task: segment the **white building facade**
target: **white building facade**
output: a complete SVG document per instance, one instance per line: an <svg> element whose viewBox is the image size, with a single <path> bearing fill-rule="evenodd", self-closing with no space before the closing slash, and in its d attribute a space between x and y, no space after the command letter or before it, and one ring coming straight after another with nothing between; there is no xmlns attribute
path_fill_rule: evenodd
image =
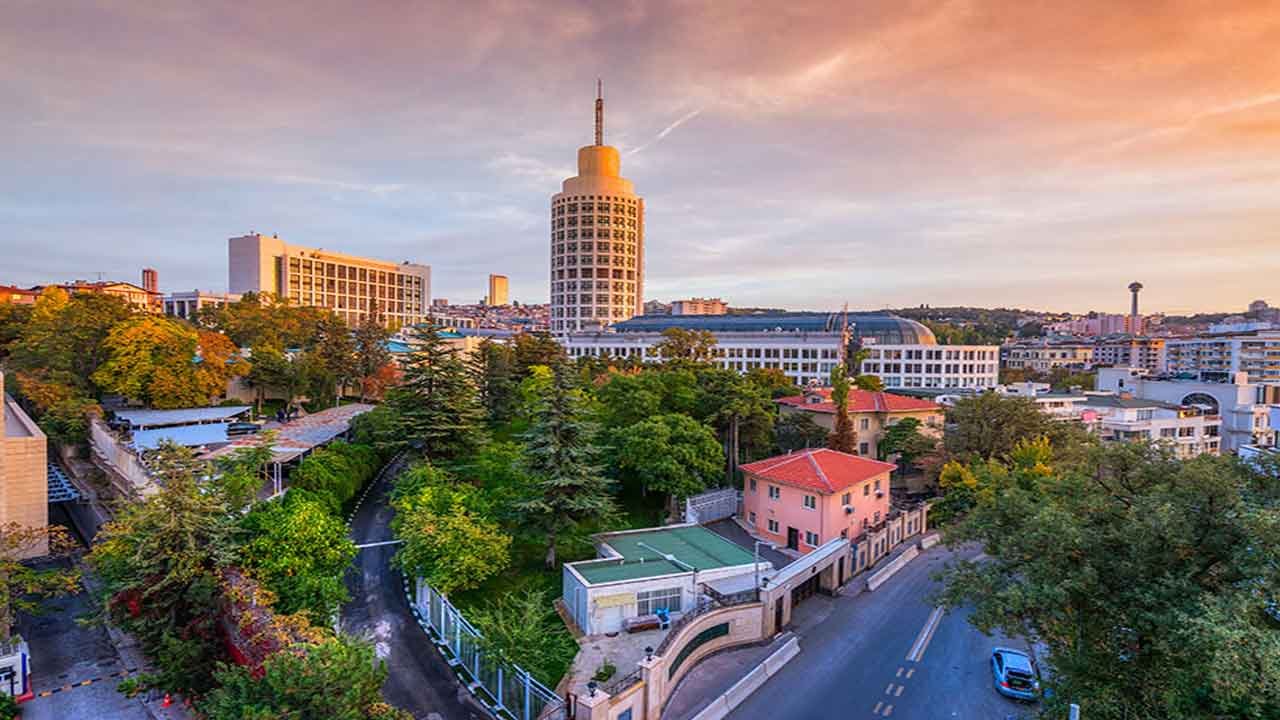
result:
<svg viewBox="0 0 1280 720"><path fill-rule="evenodd" d="M551 198L551 252L550 271L551 301L551 331L556 334L600 330L643 312L644 224L644 200L635 193L633 182L620 176L620 155L617 149L603 144L603 99L597 96L595 143L578 150L578 175L564 180L561 191Z"/></svg>
<svg viewBox="0 0 1280 720"><path fill-rule="evenodd" d="M171 293L165 296L163 300L164 313L169 316L190 320L195 318L200 309L207 307L221 307L238 301L241 296L235 293L215 293L205 292L197 289L192 291Z"/></svg>
<svg viewBox="0 0 1280 720"><path fill-rule="evenodd" d="M1222 335L1204 335L1192 338L1170 339L1166 344L1167 361L1165 369L1172 373L1215 373L1228 377L1238 372L1245 372L1249 383L1280 385L1280 330L1264 329L1245 333Z"/></svg>

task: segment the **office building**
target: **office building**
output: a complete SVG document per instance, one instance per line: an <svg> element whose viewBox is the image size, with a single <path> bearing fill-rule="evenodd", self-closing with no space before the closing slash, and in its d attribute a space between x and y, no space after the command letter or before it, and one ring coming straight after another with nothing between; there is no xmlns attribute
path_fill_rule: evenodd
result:
<svg viewBox="0 0 1280 720"><path fill-rule="evenodd" d="M504 275L490 274L488 280L488 293L486 299L486 305L493 306L504 306L509 304L508 287L509 284L508 277Z"/></svg>
<svg viewBox="0 0 1280 720"><path fill-rule="evenodd" d="M121 298L139 311L154 313L161 313L163 309L162 296L157 292L150 291L141 286L126 282L105 281L89 282L82 280L78 280L70 283L56 285L71 295L88 293L109 295ZM44 287L36 287L31 289L38 293Z"/></svg>
<svg viewBox="0 0 1280 720"><path fill-rule="evenodd" d="M578 175L564 180L561 191L551 198L551 331L559 335L587 330L599 330L642 313L644 253L644 204L631 182L620 175L620 155L617 149L603 144L603 97L597 90L594 143L578 150Z"/></svg>
<svg viewBox="0 0 1280 720"><path fill-rule="evenodd" d="M253 233L229 239L229 289L232 294L269 293L299 305L328 308L353 326L373 312L380 313L390 327L397 327L420 322L426 317L430 296L430 266L408 263L395 263L288 244L274 236Z"/></svg>
<svg viewBox="0 0 1280 720"><path fill-rule="evenodd" d="M46 436L14 400L0 389L0 485L0 529L9 524L15 524L24 528L46 528L48 524L48 473ZM41 541L23 549L20 554L23 558L44 555L48 548L47 541ZM0 388L3 388L3 373L0 373Z"/></svg>
<svg viewBox="0 0 1280 720"><path fill-rule="evenodd" d="M1256 329L1251 331L1223 334L1208 333L1196 337L1169 339L1166 343L1166 370L1171 373L1190 373L1203 376L1207 373L1224 380L1233 377L1236 372L1245 372L1249 383L1280 385L1280 329Z"/></svg>
<svg viewBox="0 0 1280 720"><path fill-rule="evenodd" d="M241 296L234 293L217 293L207 292L197 289L192 291L173 293L164 296L163 304L164 312L167 315L193 321L201 309L207 307L222 307L230 303L237 302Z"/></svg>
<svg viewBox="0 0 1280 720"><path fill-rule="evenodd" d="M676 315L724 315L727 311L727 304L718 298L705 299L701 298L691 298L671 302L671 314Z"/></svg>
<svg viewBox="0 0 1280 720"><path fill-rule="evenodd" d="M802 312L777 312L745 315L702 316L646 315L615 324L609 332L579 332L560 338L570 357L637 357L644 361L660 361L655 347L663 338L662 332L672 327L709 332L716 337L716 365L743 372L756 368L777 368L798 384L826 383L833 368L842 362L845 353L844 316L838 313ZM880 313L848 313L848 339L868 350L860 372L880 376L886 388L957 389L984 390L997 385L999 346L938 345L932 331L918 322Z"/></svg>

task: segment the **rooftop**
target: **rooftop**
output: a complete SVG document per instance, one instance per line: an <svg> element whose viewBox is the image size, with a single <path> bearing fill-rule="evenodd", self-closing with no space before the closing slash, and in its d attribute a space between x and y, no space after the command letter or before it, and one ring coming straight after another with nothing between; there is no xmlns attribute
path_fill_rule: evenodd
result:
<svg viewBox="0 0 1280 720"><path fill-rule="evenodd" d="M352 403L314 413L284 423L270 422L263 425L262 432L273 431L277 434L272 449L272 462L284 463L303 455L315 448L325 444L349 430L352 419L372 409L373 405ZM260 435L241 436L224 446L203 455L206 460L230 455L244 447L253 447L262 441Z"/></svg>
<svg viewBox="0 0 1280 720"><path fill-rule="evenodd" d="M1131 397L1123 397L1115 395L1087 395L1086 404L1097 407L1104 407L1128 409L1158 409L1181 410L1181 406L1174 404L1153 400Z"/></svg>
<svg viewBox="0 0 1280 720"><path fill-rule="evenodd" d="M604 534L597 536L597 541L617 556L569 564L591 585L691 572L753 564L754 558L752 553L699 525L680 525L661 528ZM672 556L676 561L669 560L664 556Z"/></svg>
<svg viewBox="0 0 1280 720"><path fill-rule="evenodd" d="M825 448L803 450L758 461L740 466L742 470L774 482L830 494L837 492L895 469L897 465L848 454Z"/></svg>
<svg viewBox="0 0 1280 720"><path fill-rule="evenodd" d="M850 413L864 412L941 411L941 406L929 400L884 392L869 391L857 388L850 388L848 395ZM828 388L821 388L804 395L779 398L776 402L783 405L801 408L814 412L835 414L835 404L831 400L832 390ZM814 394L825 398L819 402L811 402Z"/></svg>
<svg viewBox="0 0 1280 720"><path fill-rule="evenodd" d="M127 421L134 430L151 427L174 426L226 421L250 410L250 406L226 406L224 407L207 407L165 410L119 410L114 412L115 418Z"/></svg>
<svg viewBox="0 0 1280 720"><path fill-rule="evenodd" d="M642 315L613 325L617 332L660 332L670 328L679 328L717 332L760 332L779 331L802 332L839 332L844 322L845 313L811 312L772 312L764 313L721 315ZM924 325L915 321L881 313L848 313L848 319L852 339L869 340L879 344L914 344L937 345L935 335Z"/></svg>

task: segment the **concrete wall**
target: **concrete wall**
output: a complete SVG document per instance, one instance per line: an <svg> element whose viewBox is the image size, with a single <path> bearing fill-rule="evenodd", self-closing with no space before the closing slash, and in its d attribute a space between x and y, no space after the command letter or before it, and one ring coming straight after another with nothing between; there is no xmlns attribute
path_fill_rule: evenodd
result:
<svg viewBox="0 0 1280 720"><path fill-rule="evenodd" d="M91 453L96 466L106 474L118 492L127 497L140 497L158 492L159 488L148 474L135 454L118 439L100 418L95 417L90 420L89 436Z"/></svg>
<svg viewBox="0 0 1280 720"><path fill-rule="evenodd" d="M46 436L13 399L0 393L0 485L0 526L12 523L25 528L44 528L48 526L47 444ZM32 544L21 553L22 557L34 557L46 554L48 550L47 539ZM0 373L0 388L3 388L3 375Z"/></svg>

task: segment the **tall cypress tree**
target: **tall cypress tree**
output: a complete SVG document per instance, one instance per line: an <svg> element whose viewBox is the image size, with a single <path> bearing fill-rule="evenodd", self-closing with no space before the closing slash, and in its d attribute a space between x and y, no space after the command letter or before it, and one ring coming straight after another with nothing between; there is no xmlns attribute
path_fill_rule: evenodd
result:
<svg viewBox="0 0 1280 720"><path fill-rule="evenodd" d="M600 517L612 511L614 506L609 483L597 462L599 452L594 443L595 427L584 419L583 399L574 384L574 370L563 361L553 367L553 381L535 410L532 426L526 434L525 465L535 483L534 496L521 504L522 511L546 534L548 547L546 561L547 569L555 569L558 534L572 528L587 520Z"/></svg>
<svg viewBox="0 0 1280 720"><path fill-rule="evenodd" d="M391 334L386 325L386 321L379 305L373 302L368 313L357 326L353 335L356 372L360 382L360 395L362 402L367 398L369 381L385 366L391 362L391 355L386 345Z"/></svg>
<svg viewBox="0 0 1280 720"><path fill-rule="evenodd" d="M413 348L404 364L402 384L390 393L389 402L399 415L400 433L398 445L421 443L424 452L434 459L454 458L474 448L480 440L481 408L477 402L475 390L464 363L440 335L436 327L422 324L412 331Z"/></svg>
<svg viewBox="0 0 1280 720"><path fill-rule="evenodd" d="M515 410L518 383L515 377L515 365L514 354L510 347L497 344L486 338L479 345L471 354L468 364L475 383L478 389L479 401L484 408L489 422L501 423L510 420Z"/></svg>
<svg viewBox="0 0 1280 720"><path fill-rule="evenodd" d="M831 375L832 397L836 410L834 429L828 438L828 448L850 454L857 454L857 435L848 411L848 397L851 384L847 375L845 366L841 364L832 369Z"/></svg>

